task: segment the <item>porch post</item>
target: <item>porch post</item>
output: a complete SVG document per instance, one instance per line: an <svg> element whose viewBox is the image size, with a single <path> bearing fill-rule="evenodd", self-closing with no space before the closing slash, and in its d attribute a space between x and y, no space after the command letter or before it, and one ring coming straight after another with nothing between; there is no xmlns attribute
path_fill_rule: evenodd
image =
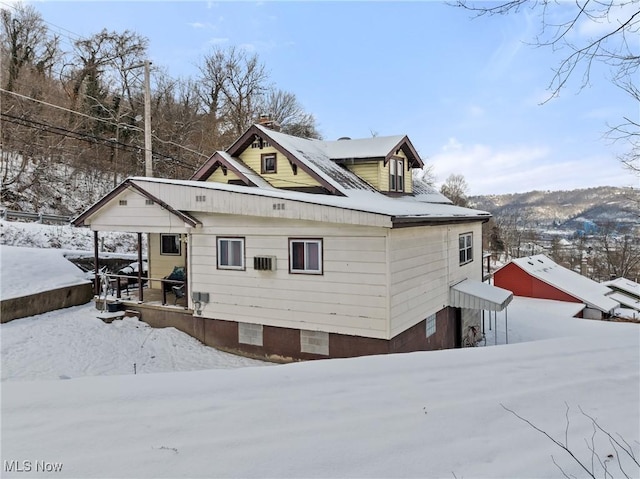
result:
<svg viewBox="0 0 640 479"><path fill-rule="evenodd" d="M184 291L186 304L186 308L188 308L189 302L189 280L188 282L189 274L188 262L189 258L189 249L190 243L189 238L190 240L190 235L186 234L185 237L185 274Z"/></svg>
<svg viewBox="0 0 640 479"><path fill-rule="evenodd" d="M139 298L139 302L143 302L143 294L142 271L143 266L142 263L142 233L138 232L137 234L138 246L137 244L138 262L138 278Z"/></svg>
<svg viewBox="0 0 640 479"><path fill-rule="evenodd" d="M507 345L508 343L508 308L505 308L505 339Z"/></svg>
<svg viewBox="0 0 640 479"><path fill-rule="evenodd" d="M98 233L97 229L94 233L94 295L99 296L100 293L99 288L99 277L98 273L99 269L99 262L98 239Z"/></svg>

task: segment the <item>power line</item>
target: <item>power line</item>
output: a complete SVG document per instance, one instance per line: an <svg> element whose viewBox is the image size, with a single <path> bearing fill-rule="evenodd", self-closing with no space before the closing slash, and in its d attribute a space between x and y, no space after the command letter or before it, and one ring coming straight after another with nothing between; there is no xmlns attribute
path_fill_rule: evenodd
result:
<svg viewBox="0 0 640 479"><path fill-rule="evenodd" d="M14 92L1 88L0 91L18 97L38 103L86 118L95 121L99 121L108 124L112 126L119 127L122 123L116 123L108 119L105 119L89 115L41 100ZM175 146L208 159L209 156L180 144L174 142L169 140L164 140L152 134L153 139L161 143ZM145 132L143 129L134 125L126 124L127 128L141 132Z"/></svg>
<svg viewBox="0 0 640 479"><path fill-rule="evenodd" d="M131 145L114 140L82 132L75 131L53 125L22 117L11 115L7 113L0 113L5 120L15 124L37 129L51 133L95 144L100 143L110 147L117 147L124 150L128 150L134 152L139 152L144 151L142 147ZM198 167L182 160L154 150L154 155L170 160L181 166L194 169Z"/></svg>

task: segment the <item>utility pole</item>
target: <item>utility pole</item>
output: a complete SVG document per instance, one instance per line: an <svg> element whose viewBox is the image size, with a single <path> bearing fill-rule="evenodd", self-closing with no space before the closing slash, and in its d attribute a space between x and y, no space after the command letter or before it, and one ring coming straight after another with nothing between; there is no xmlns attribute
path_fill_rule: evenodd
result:
<svg viewBox="0 0 640 479"><path fill-rule="evenodd" d="M145 143L145 176L149 178L153 176L151 127L151 103L150 80L150 68L151 62L148 60L144 62L145 88L145 102L144 106L145 116L144 121Z"/></svg>
<svg viewBox="0 0 640 479"><path fill-rule="evenodd" d="M145 177L153 177L152 148L151 113L150 71L151 62L147 60L143 63L137 64L124 69L121 71L125 71L137 68L144 67L144 132L145 154Z"/></svg>

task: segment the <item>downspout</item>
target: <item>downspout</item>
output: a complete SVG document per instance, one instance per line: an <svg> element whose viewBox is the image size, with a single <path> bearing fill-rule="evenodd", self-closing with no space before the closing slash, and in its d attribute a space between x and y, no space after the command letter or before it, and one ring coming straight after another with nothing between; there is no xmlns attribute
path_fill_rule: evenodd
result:
<svg viewBox="0 0 640 479"><path fill-rule="evenodd" d="M98 236L98 232L97 229L94 233L94 295L99 296L99 283L98 279L99 263Z"/></svg>

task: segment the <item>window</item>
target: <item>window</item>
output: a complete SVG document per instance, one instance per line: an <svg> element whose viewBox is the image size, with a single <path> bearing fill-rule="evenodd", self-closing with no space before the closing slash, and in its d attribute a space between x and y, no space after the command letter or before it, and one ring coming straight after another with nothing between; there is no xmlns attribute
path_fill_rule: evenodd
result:
<svg viewBox="0 0 640 479"><path fill-rule="evenodd" d="M389 191L404 192L404 160L400 159L396 159L392 158L389 165Z"/></svg>
<svg viewBox="0 0 640 479"><path fill-rule="evenodd" d="M161 247L160 255L172 255L181 256L181 248L180 235L176 234L160 234L160 249Z"/></svg>
<svg viewBox="0 0 640 479"><path fill-rule="evenodd" d="M426 337L430 337L436 333L436 314L434 314L427 317L426 322Z"/></svg>
<svg viewBox="0 0 640 479"><path fill-rule="evenodd" d="M261 173L277 173L277 156L274 152L269 154L261 154Z"/></svg>
<svg viewBox="0 0 640 479"><path fill-rule="evenodd" d="M244 255L244 238L229 238L217 237L217 265L218 269L227 269L244 270L245 268Z"/></svg>
<svg viewBox="0 0 640 479"><path fill-rule="evenodd" d="M289 239L289 273L323 274L322 261L322 239Z"/></svg>
<svg viewBox="0 0 640 479"><path fill-rule="evenodd" d="M459 236L459 264L462 265L469 263L473 260L473 237L472 233L466 233Z"/></svg>

